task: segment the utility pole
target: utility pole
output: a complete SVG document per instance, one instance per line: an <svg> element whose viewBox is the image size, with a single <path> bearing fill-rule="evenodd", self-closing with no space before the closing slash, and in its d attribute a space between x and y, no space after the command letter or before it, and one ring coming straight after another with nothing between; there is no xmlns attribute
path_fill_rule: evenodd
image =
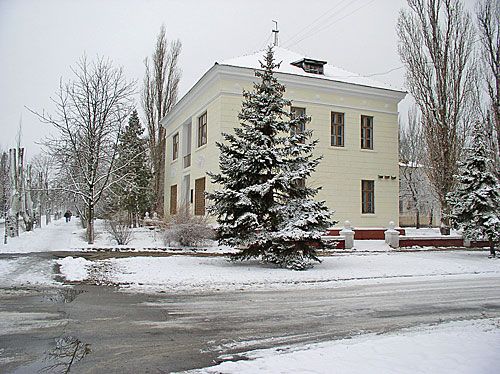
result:
<svg viewBox="0 0 500 374"><path fill-rule="evenodd" d="M275 27L272 31L274 34L274 46L278 46L278 32L279 34L278 26L278 22L274 20L271 21L275 23Z"/></svg>

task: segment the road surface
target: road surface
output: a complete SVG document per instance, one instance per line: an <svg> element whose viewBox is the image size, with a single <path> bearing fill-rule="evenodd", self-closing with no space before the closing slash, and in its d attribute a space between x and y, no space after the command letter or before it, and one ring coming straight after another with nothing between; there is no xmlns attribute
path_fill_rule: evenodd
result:
<svg viewBox="0 0 500 374"><path fill-rule="evenodd" d="M500 277L478 275L475 279L455 277L414 281L393 279L390 283L337 285L333 288L298 290L220 292L200 295L190 294L136 294L121 292L112 287L82 285L64 288L26 289L0 288L0 372L31 373L39 371L62 372L70 365L71 372L86 373L162 373L209 366L220 360L220 355L233 355L253 349L337 339L368 332L382 333L406 327L462 319L500 317Z"/></svg>

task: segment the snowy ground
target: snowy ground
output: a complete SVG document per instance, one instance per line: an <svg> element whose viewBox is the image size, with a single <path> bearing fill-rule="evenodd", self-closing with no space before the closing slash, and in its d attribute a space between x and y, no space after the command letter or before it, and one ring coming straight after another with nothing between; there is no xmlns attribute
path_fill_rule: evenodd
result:
<svg viewBox="0 0 500 374"><path fill-rule="evenodd" d="M13 259L0 259L0 287L17 287L21 286L25 287L30 286L59 286L62 285L54 280L54 268L55 262L54 260L42 259L38 258L34 259L27 257L20 257Z"/></svg>
<svg viewBox="0 0 500 374"><path fill-rule="evenodd" d="M95 243L90 245L84 240L85 230L81 228L78 219L74 218L68 224L62 219L53 221L48 225L30 232L25 232L15 238L8 238L8 243L0 246L0 253L23 253L57 251L91 251L101 249L117 251L160 251L175 253L183 252L188 253L199 252L217 254L226 254L235 251L226 246L218 246L215 241L198 248L189 248L169 247L165 245L161 231L144 227L133 229L132 238L128 245L117 245L114 239L105 231L103 220L97 220L95 225L96 233ZM382 240L355 240L353 250L334 250L334 252L383 252L394 251ZM407 236L416 237L440 237L439 228L424 228L420 229L406 228ZM412 248L412 250L428 250L434 248L426 247ZM452 237L459 237L458 232L452 232Z"/></svg>
<svg viewBox="0 0 500 374"><path fill-rule="evenodd" d="M403 253L392 250L381 240L355 241L355 250L344 253L336 253L329 257L323 257L323 263L316 265L314 269L303 272L295 272L263 265L257 262L231 263L221 257L194 257L192 249L181 250L167 249L163 244L161 234L147 228L137 228L134 233L135 238L128 247L114 245L103 227L103 221L96 222L98 234L95 245L90 246L84 242L84 232L75 218L68 224L61 219L33 232L23 233L19 238L9 238L8 245L0 245L0 253L20 253L62 251L91 251L104 248L117 248L124 251L157 251L179 254L184 256L150 257L138 256L90 261L80 257L68 257L58 261L62 275L70 282L86 282L100 284L115 284L127 289L150 292L167 291L199 291L225 289L273 289L282 287L321 286L341 281L382 280L388 278L442 276L449 275L470 276L477 273L497 275L500 270L500 260L486 260L485 253L473 251L458 251ZM36 284L43 285L54 285L54 266L57 261L41 254L34 258L29 256L7 257L0 260L0 283L7 286ZM228 248L214 246L204 251L216 254L228 252ZM423 235L433 235L439 231L432 229L413 230L412 235L419 231Z"/></svg>
<svg viewBox="0 0 500 374"><path fill-rule="evenodd" d="M213 307L210 318L228 313L228 294L235 298L235 305L247 312L247 304L240 304L250 294L253 303L260 298L273 303L280 294L296 292L292 300L300 300L303 294L323 293L334 301L321 309L316 318L326 318L319 325L319 334L327 323L340 324L334 308L346 303L332 294L343 291L353 303L343 307L348 311L393 327L387 320L368 316L360 302L385 292L389 301L394 302L396 287L404 300L408 299L410 287L430 304L430 309L420 309L423 301L414 302L416 308L402 309L397 304L371 309L387 311L386 315L403 315L414 323L422 312L435 314L435 320L456 320L455 316L444 318L443 313L452 305L455 314L462 307L464 312L471 309L470 303L480 310L475 315L461 318L491 318L480 321L464 321L404 330L382 335L367 334L348 339L305 345L296 345L248 352L242 357L221 357L224 362L215 367L199 370L194 373L306 373L497 373L500 362L500 321L494 305L499 305L495 286L500 278L500 259L487 259L487 252L462 250L405 252L390 250L383 241L355 241L356 250L322 257L322 263L307 271L300 272L281 269L254 262L233 263L220 256L196 256L189 250L179 252L172 250L159 257L147 253L109 254L94 253L97 248L117 248L102 230L101 221L97 227L101 233L94 246L87 246L83 239L83 231L75 220L69 223L59 220L46 227L10 240L0 249L0 276L0 295L9 300L31 290L65 291L69 289L87 288L127 298L148 298L139 305L148 312L139 319L159 328L172 328L171 333L180 326L216 334L222 325L233 328L235 319L242 318L250 324L262 320L274 321L262 315L236 315L234 320L223 320L214 326L207 316L207 305ZM39 310L41 304L27 314L23 303L19 314L3 307L0 313L0 330L11 335L20 331L50 330L52 336L69 322L51 310ZM140 228L131 244L137 250L163 247L159 233ZM309 328L308 309L324 300L313 295L302 311L281 302L280 307L305 319L291 321L287 333L300 325ZM468 295L462 298L464 287L457 287L459 297L449 296L449 300L439 293L429 299L430 289L450 294L446 284L474 284ZM186 341L183 350L193 346L193 355L198 356L211 340L218 347L224 340L203 337L200 341ZM234 333L232 339L245 341L267 341L268 335L256 336L252 327L251 335L240 339L241 330ZM128 292L114 292L114 288L63 285L61 278L69 282L116 286ZM168 321L158 320L158 312L150 313L148 308L173 308ZM84 312L97 299L83 292L78 310ZM478 285L478 280L488 284L493 291L471 299L476 290L485 290L484 284ZM347 329L359 328L359 322L353 323L353 315L346 314ZM243 350L275 346L274 342L270 345L245 345ZM193 310L175 315L178 309L193 304ZM80 249L79 253L54 254L49 252ZM267 304L254 304L256 310L270 310ZM150 337L145 333L130 336L147 336L145 349L150 349ZM421 235L433 236L435 232L426 229ZM349 336L345 335L329 335L328 339ZM292 344L299 340L288 340L280 344ZM477 300L483 300L490 306L481 306ZM86 325L77 321L75 326L79 329ZM481 309L495 311L482 315ZM211 359L196 367L210 365ZM128 312L135 303L126 303ZM216 351L218 355L234 351ZM375 287L390 289L382 292ZM104 355L103 363L111 356ZM95 342L103 338L97 334ZM122 313L122 303L117 310ZM121 246L120 250L132 251ZM430 283L427 289L420 287ZM172 303L176 297L182 300Z"/></svg>
<svg viewBox="0 0 500 374"><path fill-rule="evenodd" d="M69 281L88 281L100 284L118 284L124 289L143 292L175 291L198 292L223 290L295 288L302 287L332 287L337 282L380 282L396 278L407 278L413 280L417 277L473 276L477 274L496 276L500 275L500 259L487 259L484 252L450 251L449 252L377 253L358 255L337 255L323 258L323 262L310 270L300 272L277 268L253 262L233 263L219 257L199 257L185 256L116 258L94 261L79 258L67 257L58 261L62 275Z"/></svg>
<svg viewBox="0 0 500 374"><path fill-rule="evenodd" d="M384 335L362 335L354 338L302 346L284 347L253 351L243 355L246 359L233 362L227 361L213 367L187 372L194 373L334 373L406 374L426 373L481 374L497 374L500 367L500 319L487 319L485 320L452 322L436 326L408 329Z"/></svg>
<svg viewBox="0 0 500 374"><path fill-rule="evenodd" d="M438 237L442 236L439 228L422 228L418 229L410 227L406 228L405 229L405 235L409 237L423 237L421 236L430 237ZM451 228L450 235L446 237L461 237L461 232L458 231Z"/></svg>
<svg viewBox="0 0 500 374"><path fill-rule="evenodd" d="M78 235L78 228L75 221L66 224L63 219L52 221L49 225L38 228L33 231L27 232L23 232L19 237L9 238L7 244L0 244L0 253L18 253L41 252L59 250L68 250L72 247L74 238Z"/></svg>
<svg viewBox="0 0 500 374"><path fill-rule="evenodd" d="M231 248L224 246L217 246L215 242L209 243L211 245L199 248L190 248L180 249L177 247L167 247L164 243L161 232L157 230L153 230L146 227L137 228L132 230L132 239L128 245L117 245L113 238L107 233L104 227L104 221L97 220L95 226L96 233L95 244L89 245L85 240L85 230L81 228L78 219L73 218L70 222L66 223L64 219L57 220L53 221L48 225L30 232L23 232L19 237L9 238L6 245L0 243L0 254L5 253L30 253L35 252L89 250L104 249L108 249L124 251L155 251L160 250L168 252L176 252L183 251L189 253L195 252L216 253L220 254L232 252Z"/></svg>

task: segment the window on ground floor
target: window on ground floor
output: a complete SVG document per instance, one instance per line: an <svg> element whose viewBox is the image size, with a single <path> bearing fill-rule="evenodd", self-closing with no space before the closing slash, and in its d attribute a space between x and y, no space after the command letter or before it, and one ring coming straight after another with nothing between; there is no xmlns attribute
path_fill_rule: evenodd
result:
<svg viewBox="0 0 500 374"><path fill-rule="evenodd" d="M365 214L374 213L374 181L372 180L362 180L361 182L362 200L362 213Z"/></svg>
<svg viewBox="0 0 500 374"><path fill-rule="evenodd" d="M195 198L194 207L195 215L205 215L205 198L206 178L204 177L195 180Z"/></svg>
<svg viewBox="0 0 500 374"><path fill-rule="evenodd" d="M170 188L170 213L171 215L175 215L177 212L177 185L172 185Z"/></svg>

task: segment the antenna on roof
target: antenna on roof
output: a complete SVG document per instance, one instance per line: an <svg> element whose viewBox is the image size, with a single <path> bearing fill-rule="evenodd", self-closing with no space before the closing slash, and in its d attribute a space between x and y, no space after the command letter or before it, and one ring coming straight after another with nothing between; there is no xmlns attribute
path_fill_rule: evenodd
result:
<svg viewBox="0 0 500 374"><path fill-rule="evenodd" d="M275 23L275 29L272 30L272 31L274 34L274 46L278 46L278 32L279 34L278 26L278 22L274 20L271 21Z"/></svg>

